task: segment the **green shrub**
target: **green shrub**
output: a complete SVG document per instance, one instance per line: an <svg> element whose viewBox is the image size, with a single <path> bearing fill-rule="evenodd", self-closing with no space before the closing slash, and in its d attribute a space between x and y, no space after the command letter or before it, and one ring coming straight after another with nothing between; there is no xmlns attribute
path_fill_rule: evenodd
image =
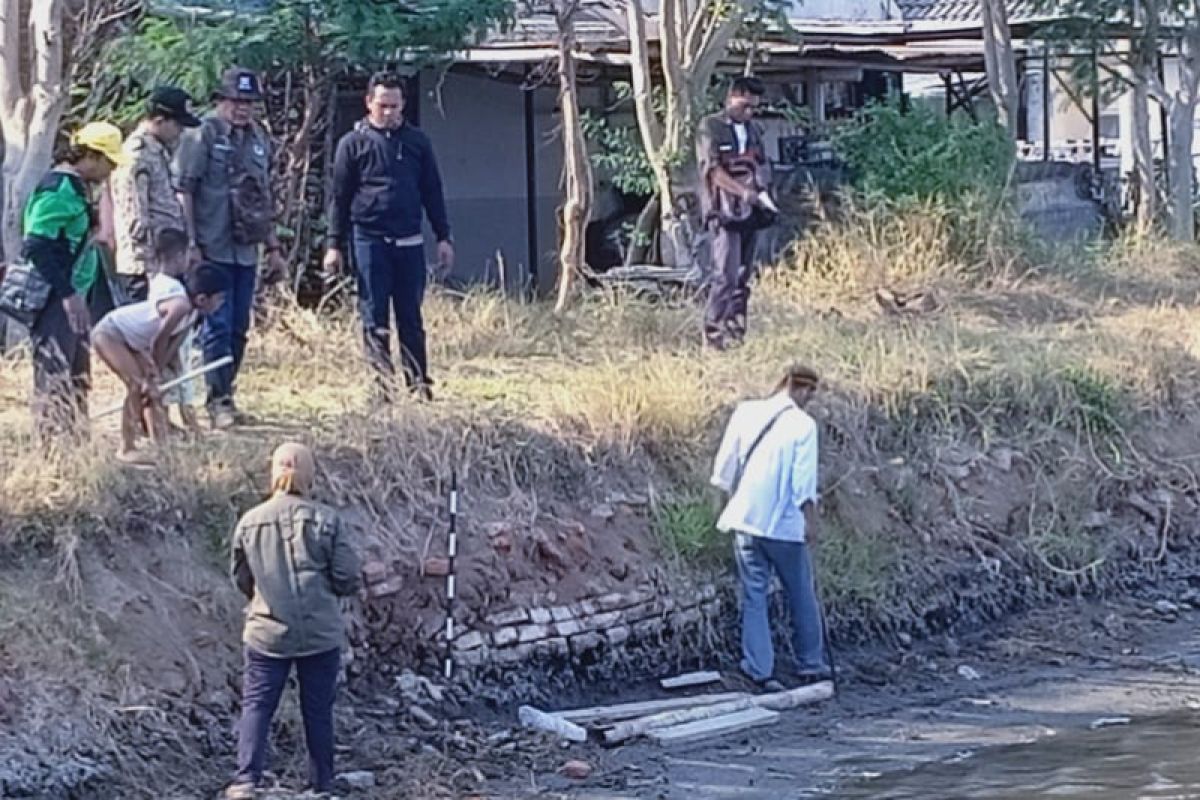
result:
<svg viewBox="0 0 1200 800"><path fill-rule="evenodd" d="M980 195L995 196L1002 190L1013 162L1013 146L1005 131L993 122L973 123L956 118L947 119L945 115L918 104L903 110L896 104L870 104L852 121L837 128L833 137L835 150L851 171L854 187L866 195L892 201L943 201L955 203L963 199Z"/></svg>

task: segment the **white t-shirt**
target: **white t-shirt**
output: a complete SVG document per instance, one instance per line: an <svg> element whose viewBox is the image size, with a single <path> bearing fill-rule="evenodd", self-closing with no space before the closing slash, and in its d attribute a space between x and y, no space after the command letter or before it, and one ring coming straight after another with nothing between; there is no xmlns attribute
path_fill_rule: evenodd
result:
<svg viewBox="0 0 1200 800"><path fill-rule="evenodd" d="M748 133L746 123L736 123L735 121L732 125L737 143L737 151L739 155L744 154L748 146Z"/></svg>
<svg viewBox="0 0 1200 800"><path fill-rule="evenodd" d="M112 311L105 317L119 332L131 349L149 354L161 321L161 307L167 301L177 298L187 298L186 288L178 279L158 272L150 279L147 300L120 307ZM178 335L187 330L194 318L194 311L181 320L172 335Z"/></svg>

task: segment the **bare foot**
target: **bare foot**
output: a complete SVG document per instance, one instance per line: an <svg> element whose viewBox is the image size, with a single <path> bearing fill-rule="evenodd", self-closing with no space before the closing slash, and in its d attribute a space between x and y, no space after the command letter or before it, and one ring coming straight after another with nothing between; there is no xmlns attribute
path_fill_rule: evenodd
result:
<svg viewBox="0 0 1200 800"><path fill-rule="evenodd" d="M153 457L144 452L136 450L122 450L117 453L117 460L126 465L138 468L153 468L155 464Z"/></svg>

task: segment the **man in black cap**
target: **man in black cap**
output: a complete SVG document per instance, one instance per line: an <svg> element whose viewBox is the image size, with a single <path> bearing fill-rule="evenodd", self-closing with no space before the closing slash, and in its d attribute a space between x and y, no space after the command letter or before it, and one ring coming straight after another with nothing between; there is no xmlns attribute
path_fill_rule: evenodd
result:
<svg viewBox="0 0 1200 800"><path fill-rule="evenodd" d="M115 170L110 180L113 204L116 253L116 303L123 304L145 300L149 275L155 263L154 255L159 235L163 230L184 230L183 209L176 195L171 166L171 157L185 128L197 128L201 121L189 110L190 96L180 88L161 86L152 91L147 101L145 114L134 133L125 140L124 149L127 162Z"/></svg>
<svg viewBox="0 0 1200 800"><path fill-rule="evenodd" d="M233 365L207 373L208 395L206 403L213 426L224 430L240 421L234 398L237 374L245 351L261 256L265 256L264 280L272 280L284 274L285 265L276 232L269 172L271 157L269 137L255 119L257 107L263 98L258 74L250 70L238 67L226 70L215 96L215 112L205 117L196 135L185 136L177 158L180 194L193 261L213 263L226 273L230 287L221 310L205 318L200 337L206 363L232 355Z"/></svg>

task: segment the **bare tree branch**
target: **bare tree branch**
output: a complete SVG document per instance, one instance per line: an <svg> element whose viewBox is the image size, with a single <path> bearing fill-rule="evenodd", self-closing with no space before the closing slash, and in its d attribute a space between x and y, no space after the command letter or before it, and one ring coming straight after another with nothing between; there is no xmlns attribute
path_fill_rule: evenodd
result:
<svg viewBox="0 0 1200 800"><path fill-rule="evenodd" d="M19 12L20 0L0 0L0 125L4 125L4 118L10 118L15 112L18 100L25 94L21 85L21 76L20 59L22 51L20 44L20 27Z"/></svg>
<svg viewBox="0 0 1200 800"><path fill-rule="evenodd" d="M662 151L663 133L662 126L653 106L653 88L650 82L650 63L648 45L646 39L646 17L642 0L626 0L630 34L630 45L632 65L631 76L633 99L645 149L653 162Z"/></svg>

